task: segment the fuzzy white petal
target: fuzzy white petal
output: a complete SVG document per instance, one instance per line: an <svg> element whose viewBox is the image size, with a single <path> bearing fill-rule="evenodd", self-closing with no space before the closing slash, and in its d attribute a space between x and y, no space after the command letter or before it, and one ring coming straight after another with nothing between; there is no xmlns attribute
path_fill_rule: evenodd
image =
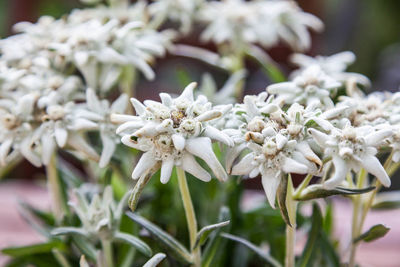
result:
<svg viewBox="0 0 400 267"><path fill-rule="evenodd" d="M186 140L185 139L184 137L178 134L173 134L172 136L172 140L175 148L179 151L182 151L184 149Z"/></svg>
<svg viewBox="0 0 400 267"><path fill-rule="evenodd" d="M271 207L275 209L275 204L276 194L281 178L280 172L277 173L273 171L267 171L262 173L262 179L261 177L263 188L267 197L267 199Z"/></svg>
<svg viewBox="0 0 400 267"><path fill-rule="evenodd" d="M130 101L134 108L137 115L142 116L140 115L144 115L146 107L139 101L135 98L131 98Z"/></svg>
<svg viewBox="0 0 400 267"><path fill-rule="evenodd" d="M381 129L383 130L376 131L371 133L366 136L365 137L365 141L367 145L372 146L376 146L386 138L391 136L393 133L394 132L390 129Z"/></svg>
<svg viewBox="0 0 400 267"><path fill-rule="evenodd" d="M247 175L256 167L252 165L253 157L254 157L253 153L249 153L240 160L232 169L231 174L234 175Z"/></svg>
<svg viewBox="0 0 400 267"><path fill-rule="evenodd" d="M370 155L366 155L362 157L361 158L361 163L365 170L370 173L377 177L377 178L381 183L383 185L386 187L390 187L391 183L391 181L388 175L383 167L379 161L375 156Z"/></svg>
<svg viewBox="0 0 400 267"><path fill-rule="evenodd" d="M174 166L174 158L171 157L167 159L162 161L160 179L161 183L166 184L169 180L171 176L172 170Z"/></svg>
<svg viewBox="0 0 400 267"><path fill-rule="evenodd" d="M199 165L195 159L191 154L187 153L185 153L182 157L182 164L180 167L185 171L191 174L197 178L203 181L207 182L211 180L211 175Z"/></svg>
<svg viewBox="0 0 400 267"><path fill-rule="evenodd" d="M144 123L141 121L128 121L122 124L116 129L116 133L119 134L126 131L134 132L135 131L139 128L144 126Z"/></svg>
<svg viewBox="0 0 400 267"><path fill-rule="evenodd" d="M290 158L286 157L285 156L282 165L282 170L287 173L291 173L304 174L308 172L308 167Z"/></svg>
<svg viewBox="0 0 400 267"><path fill-rule="evenodd" d="M277 149L280 150L285 146L288 141L288 139L284 136L282 134L278 133L276 136L276 139Z"/></svg>
<svg viewBox="0 0 400 267"><path fill-rule="evenodd" d="M222 181L226 181L228 177L224 169L216 157L212 148L211 140L207 137L200 137L186 140L186 145L185 147L188 152L204 160L212 170L217 178Z"/></svg>
<svg viewBox="0 0 400 267"><path fill-rule="evenodd" d="M157 162L154 158L153 152L149 151L143 154L137 164L132 174L132 179L136 179L135 180L142 176L144 173L153 167L157 164Z"/></svg>
<svg viewBox="0 0 400 267"><path fill-rule="evenodd" d="M99 163L99 167L102 168L106 167L115 151L116 145L113 139L108 136L105 134L101 133L102 146L102 150Z"/></svg>
<svg viewBox="0 0 400 267"><path fill-rule="evenodd" d="M56 148L56 144L53 137L49 136L51 135L45 134L41 136L42 153L42 161L44 165L48 165L50 161L52 156L54 153Z"/></svg>
<svg viewBox="0 0 400 267"><path fill-rule="evenodd" d="M54 132L56 141L58 146L62 148L63 147L64 147L67 141L68 135L68 131L64 128L61 126L56 124Z"/></svg>
<svg viewBox="0 0 400 267"><path fill-rule="evenodd" d="M327 189L332 189L341 184L341 183L345 178L349 170L347 163L343 159L338 156L334 155L332 158L332 162L335 168L335 172L334 174L329 180L325 181L324 186Z"/></svg>
<svg viewBox="0 0 400 267"><path fill-rule="evenodd" d="M205 112L201 114L197 117L196 118L198 121L203 122L215 119L221 117L222 113L221 111L215 110L212 110Z"/></svg>
<svg viewBox="0 0 400 267"><path fill-rule="evenodd" d="M314 129L310 128L309 130L308 128L309 133L311 134L313 138L317 143L319 145L322 147L325 147L326 142L329 140L329 136L326 134Z"/></svg>
<svg viewBox="0 0 400 267"><path fill-rule="evenodd" d="M232 139L227 135L214 127L210 126L206 126L206 127L203 133L205 136L209 137L214 140L221 142L231 147L235 144L234 143Z"/></svg>
<svg viewBox="0 0 400 267"><path fill-rule="evenodd" d="M0 165L5 166L7 164L6 159L7 156L11 148L13 140L12 138L8 138L2 142L0 146Z"/></svg>
<svg viewBox="0 0 400 267"><path fill-rule="evenodd" d="M237 145L227 149L226 154L225 163L226 169L228 173L231 173L232 166L235 160L246 147L246 144L244 143Z"/></svg>

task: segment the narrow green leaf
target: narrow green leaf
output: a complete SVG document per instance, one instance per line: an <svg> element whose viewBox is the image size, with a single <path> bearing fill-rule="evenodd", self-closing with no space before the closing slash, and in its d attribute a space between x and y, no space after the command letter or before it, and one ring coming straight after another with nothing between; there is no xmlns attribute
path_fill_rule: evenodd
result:
<svg viewBox="0 0 400 267"><path fill-rule="evenodd" d="M51 231L51 234L56 236L59 235L73 235L71 234L79 235L87 237L89 236L89 233L85 230L81 228L73 227L58 227L60 228L56 228Z"/></svg>
<svg viewBox="0 0 400 267"><path fill-rule="evenodd" d="M222 227L226 226L230 223L229 219L228 221L221 222L216 224L209 225L202 228L198 233L196 239L196 241L192 250L196 249L197 247L203 245L208 238L211 233L215 230Z"/></svg>
<svg viewBox="0 0 400 267"><path fill-rule="evenodd" d="M384 210L387 209L395 209L400 208L400 191L392 191L388 192L383 192L379 193L376 197L373 206L372 204L372 209Z"/></svg>
<svg viewBox="0 0 400 267"><path fill-rule="evenodd" d="M222 230L222 228L218 228L212 233L210 238L207 244L202 257L202 267L211 267L216 253L219 248L220 250L221 244L221 238L220 233ZM221 222L230 220L231 216L230 211L228 207L222 206L224 207L221 207L218 220ZM230 228L230 225L227 227Z"/></svg>
<svg viewBox="0 0 400 267"><path fill-rule="evenodd" d="M18 201L18 202L21 208L22 208L27 211L43 223L49 226L53 226L55 223L55 219L53 215L51 213L42 211L25 202L21 200Z"/></svg>
<svg viewBox="0 0 400 267"><path fill-rule="evenodd" d="M95 261L97 256L97 253L95 247L89 242L81 236L79 235L75 235L71 237L74 243L82 253L86 256L91 260Z"/></svg>
<svg viewBox="0 0 400 267"><path fill-rule="evenodd" d="M322 227L322 215L319 207L317 203L313 203L313 211L311 220L312 222L311 228L308 234L308 239L306 245L298 262L298 266L302 267L311 266L310 262L311 256L313 252L316 247L315 245L317 241L321 231Z"/></svg>
<svg viewBox="0 0 400 267"><path fill-rule="evenodd" d="M286 204L287 193L288 187L288 176L284 175L282 178L277 191L277 196L278 204L282 217L286 224L292 227L289 216Z"/></svg>
<svg viewBox="0 0 400 267"><path fill-rule="evenodd" d="M222 238L223 237L234 241L240 243L248 248L254 252L258 255L268 263L276 267L280 267L282 265L268 253L267 253L252 243L245 239L240 237L225 233L221 233Z"/></svg>
<svg viewBox="0 0 400 267"><path fill-rule="evenodd" d="M165 245L172 253L176 258L185 262L185 263L192 264L192 259L191 255L187 249L183 245L170 235L154 224L142 217L133 213L128 211L127 216L150 232L153 236Z"/></svg>
<svg viewBox="0 0 400 267"><path fill-rule="evenodd" d="M340 260L339 256L332 243L324 232L321 232L318 238L317 245L319 248L323 253L320 253L323 258L325 262L326 267L332 266L333 267L337 267L341 266L340 264Z"/></svg>
<svg viewBox="0 0 400 267"><path fill-rule="evenodd" d="M15 247L7 247L9 248L2 249L2 253L13 257L27 256L30 255L42 253L51 253L53 249L57 249L61 251L65 250L65 244L60 241L56 240L48 242L36 244L32 245Z"/></svg>
<svg viewBox="0 0 400 267"><path fill-rule="evenodd" d="M144 267L155 267L167 256L163 253L158 253L154 256L148 261L142 266Z"/></svg>
<svg viewBox="0 0 400 267"><path fill-rule="evenodd" d="M60 265L60 266L65 267L71 267L71 265L68 261L67 259L62 252L61 252L57 249L53 249L52 252L55 258Z"/></svg>
<svg viewBox="0 0 400 267"><path fill-rule="evenodd" d="M319 184L317 185L312 185L307 188L302 192L300 196L296 197L295 200L302 201L320 198L324 198L335 195L344 195L342 196L361 194L369 192L375 189L375 187L369 187L361 189L351 189L338 187L334 188L336 189L328 190L322 187L324 186Z"/></svg>
<svg viewBox="0 0 400 267"><path fill-rule="evenodd" d="M115 239L123 241L129 243L145 255L150 257L152 255L152 251L150 247L144 242L138 238L130 234L121 232L117 232L114 236Z"/></svg>
<svg viewBox="0 0 400 267"><path fill-rule="evenodd" d="M129 205L129 207L133 213L135 211L140 197L146 185L149 181L152 176L153 176L154 172L152 171L148 171L147 173L141 176L135 185L130 196L128 201Z"/></svg>
<svg viewBox="0 0 400 267"><path fill-rule="evenodd" d="M385 236L390 229L382 224L379 224L372 226L369 230L359 236L360 237L355 238L353 242L356 243L360 241L369 242L371 242Z"/></svg>

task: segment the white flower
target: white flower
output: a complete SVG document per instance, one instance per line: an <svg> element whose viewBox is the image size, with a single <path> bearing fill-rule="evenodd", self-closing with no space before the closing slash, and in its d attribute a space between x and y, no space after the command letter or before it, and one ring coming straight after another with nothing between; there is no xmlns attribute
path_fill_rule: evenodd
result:
<svg viewBox="0 0 400 267"><path fill-rule="evenodd" d="M316 65L313 65L302 71L300 75L295 77L292 81L274 84L267 87L267 91L271 94L277 94L277 103L289 104L296 103L313 106L318 105L326 109L333 108L334 104L331 97L335 90L341 86L341 83L324 73L320 67Z"/></svg>
<svg viewBox="0 0 400 267"><path fill-rule="evenodd" d="M364 86L369 87L371 84L368 78L361 74L349 72L346 72L347 67L353 63L356 59L355 54L349 51L345 51L329 56L320 56L312 57L302 54L293 54L291 57L291 61L295 64L301 68L295 71L290 75L293 77L298 76L300 72L308 67L313 65L317 65L327 74L335 79L343 83L349 82L353 80L357 83L361 84Z"/></svg>
<svg viewBox="0 0 400 267"><path fill-rule="evenodd" d="M97 123L100 134L103 149L100 157L99 166L101 168L105 167L109 162L115 150L116 145L120 143L120 139L116 132L117 125L112 124L110 114L117 113L121 114L125 112L127 106L128 100L128 96L125 94L120 95L110 106L109 100L99 100L94 90L89 87L86 92L87 100L87 108L89 112L85 110L81 110L78 112L78 116L91 120Z"/></svg>
<svg viewBox="0 0 400 267"><path fill-rule="evenodd" d="M32 138L32 143L40 143L42 160L43 164L47 165L50 161L51 157L56 150L57 147L64 148L67 144L71 147L78 151L80 151L87 155L90 159L98 160L98 156L95 150L88 144L79 132L95 129L97 128L97 124L87 119L83 118L77 116L76 107L72 101L63 105L50 105L45 110L46 113L41 116L42 123L35 131Z"/></svg>
<svg viewBox="0 0 400 267"><path fill-rule="evenodd" d="M32 119L35 102L38 96L34 94L28 94L15 101L8 99L0 99L0 120L1 125L0 130L0 165L4 166L14 158L21 154L34 165L38 167L41 165L41 160L31 145L32 133L33 129L30 123Z"/></svg>
<svg viewBox="0 0 400 267"><path fill-rule="evenodd" d="M187 86L179 97L173 99L170 95L164 93L160 94L162 103L150 100L144 101L144 105L132 97L131 101L138 116L113 115L113 121L123 123L116 131L123 134L122 141L125 145L145 152L137 164L132 174L132 179L137 179L161 162L161 182L165 184L169 180L174 165L178 166L189 173L203 181L209 181L212 177L197 162L194 156L198 157L205 161L212 170L217 178L223 181L227 180L227 175L213 152L211 139L232 146L233 142L227 135L206 123L221 116L222 112L212 107L211 103L203 95L194 99L193 90L196 84L192 83Z"/></svg>
<svg viewBox="0 0 400 267"><path fill-rule="evenodd" d="M229 42L237 49L241 49L249 44L259 43L266 48L274 45L283 40L296 50L306 50L310 45L310 37L307 28L311 28L318 31L323 28L322 22L314 16L308 13L302 12L294 1L254 1L229 0L221 2L215 1L208 2L199 12L199 19L209 24L202 34L202 39L206 41L211 40L218 44Z"/></svg>
<svg viewBox="0 0 400 267"><path fill-rule="evenodd" d="M301 118L305 110L300 105L296 104L290 107L286 113L275 104L272 97L267 98L267 94L263 93L258 96L246 96L242 108L242 113L237 109L236 116L242 117L245 121L244 125L240 125L234 133L236 140L241 140L237 137L241 134L245 142L237 142L235 147L231 151L227 152L227 168L229 172L234 159L247 147L251 151L246 155L232 169L231 174L236 175L248 175L253 178L261 174L263 187L271 207L275 207L275 198L277 189L283 175L289 173L297 173L301 174L312 173L318 174L318 166L323 164L318 157L311 149L307 141L304 123L307 121Z"/></svg>
<svg viewBox="0 0 400 267"><path fill-rule="evenodd" d="M324 186L328 189L332 189L342 183L345 179L347 174L352 170L358 172L362 166L368 172L374 175L383 185L387 187L391 184L390 179L383 167L375 155L377 154L377 147L381 146L384 140L392 135L392 130L389 128L377 130L370 126L354 127L349 123L342 129L331 126L329 134L324 133L315 129L309 129L310 134L322 149L325 157L327 158L331 157L332 163L336 171L331 178L324 182Z"/></svg>

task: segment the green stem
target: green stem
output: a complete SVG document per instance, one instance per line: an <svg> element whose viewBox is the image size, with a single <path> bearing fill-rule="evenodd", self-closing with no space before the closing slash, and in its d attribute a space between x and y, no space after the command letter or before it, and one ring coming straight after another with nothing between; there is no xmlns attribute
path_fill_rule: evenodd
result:
<svg viewBox="0 0 400 267"><path fill-rule="evenodd" d="M293 197L296 198L300 197L302 191L308 186L310 182L313 177L313 175L312 174L308 174L303 180L301 184L298 187L295 192Z"/></svg>
<svg viewBox="0 0 400 267"><path fill-rule="evenodd" d="M104 263L105 263L107 267L113 267L114 265L113 254L112 241L107 239L101 239L101 243L103 251Z"/></svg>
<svg viewBox="0 0 400 267"><path fill-rule="evenodd" d="M187 182L185 172L181 169L177 167L177 174L179 187L184 208L189 232L190 242L190 247L193 248L195 244L197 233L197 223L194 210L193 204L191 198L190 193ZM194 262L193 266L197 267L201 267L201 255L200 248L199 246L191 252L192 254Z"/></svg>
<svg viewBox="0 0 400 267"><path fill-rule="evenodd" d="M296 231L296 221L297 201L293 200L294 194L295 196L292 181L290 175L289 177L288 186L286 200L286 204L291 225L292 226L286 225L286 248L285 263L285 267L295 267L295 253ZM305 178L311 180L312 174L310 179L308 176Z"/></svg>
<svg viewBox="0 0 400 267"><path fill-rule="evenodd" d="M351 246L350 250L349 267L354 267L355 265L355 259L356 253L357 245L358 244L353 242L360 234L362 230L360 225L359 223L361 219L360 217L361 205L361 195L356 195L353 199L353 208L352 227L352 231ZM357 183L357 188L360 189L363 187L364 182L367 175L367 172L363 169L361 169L359 175Z"/></svg>
<svg viewBox="0 0 400 267"><path fill-rule="evenodd" d="M47 182L49 193L50 191L52 205L51 206L56 219L59 223L61 221L63 217L67 212L67 208L63 203L63 198L62 194L60 181L58 176L57 167L57 157L56 153L54 153L51 158L49 163L46 167Z"/></svg>

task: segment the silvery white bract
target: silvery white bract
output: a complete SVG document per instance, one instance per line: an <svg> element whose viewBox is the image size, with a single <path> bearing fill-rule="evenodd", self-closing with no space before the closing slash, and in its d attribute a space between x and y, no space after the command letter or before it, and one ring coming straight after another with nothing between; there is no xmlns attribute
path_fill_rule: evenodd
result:
<svg viewBox="0 0 400 267"><path fill-rule="evenodd" d="M244 48L249 44L259 43L266 48L272 46L282 40L296 50L304 50L310 47L310 36L307 29L309 28L319 31L323 28L322 22L316 17L308 13L303 12L294 1L256 1L228 0L223 2L216 1L212 1L206 4L199 13L199 19L209 24L202 34L202 39L206 41L213 41L218 44L230 42L234 48L240 50Z"/></svg>
<svg viewBox="0 0 400 267"><path fill-rule="evenodd" d="M392 130L389 128L377 130L370 126L353 127L348 123L341 129L331 126L329 132L325 133L315 129L309 129L309 132L317 143L323 150L324 157L331 157L335 172L328 180L324 182L324 186L328 189L332 189L342 183L345 179L347 174L352 170L359 172L361 168L374 175L386 187L390 186L391 182L385 170L376 156L378 150L384 143L386 138L392 136Z"/></svg>
<svg viewBox="0 0 400 267"><path fill-rule="evenodd" d="M128 101L128 97L126 94L122 94L110 105L109 101L105 99L99 100L94 90L89 87L86 92L86 100L87 110L79 110L79 117L85 117L91 120L97 124L100 133L100 137L102 142L102 151L99 162L99 167L104 168L109 162L116 148L116 145L120 143L120 139L116 132L117 126L111 122L111 114L115 113L120 114L124 113L126 109Z"/></svg>
<svg viewBox="0 0 400 267"><path fill-rule="evenodd" d="M69 102L64 105L51 105L45 108L45 113L41 117L42 122L33 134L32 140L32 144L40 145L41 149L42 161L44 165L48 164L57 147L63 148L67 145L72 148L83 153L90 158L97 161L98 160L98 156L95 150L87 143L82 135L82 132L95 129L99 126L94 122L79 116L76 105L72 102Z"/></svg>
<svg viewBox="0 0 400 267"><path fill-rule="evenodd" d="M353 63L356 59L355 54L349 51L345 51L329 56L320 56L312 57L302 54L293 54L291 57L291 61L295 64L301 68L293 72L291 75L293 77L297 76L303 70L310 66L316 65L320 67L325 73L344 84L347 82L355 82L363 85L369 87L371 84L368 78L363 75L358 73L346 72L347 67Z"/></svg>
<svg viewBox="0 0 400 267"><path fill-rule="evenodd" d="M156 0L149 5L149 11L153 18L152 24L154 24L157 26L163 23L168 20L180 23L180 31L186 35L191 30L195 14L199 6L203 5L204 0L193 0L189 1L183 0Z"/></svg>
<svg viewBox="0 0 400 267"><path fill-rule="evenodd" d="M179 97L173 98L169 95L164 93L160 94L161 102L149 100L144 101L144 105L132 97L131 101L136 111L137 116L113 115L113 121L121 123L116 132L123 135L122 143L128 146L145 152L137 164L132 174L132 179L137 179L161 163L161 182L165 183L169 181L174 164L203 181L209 181L212 177L196 161L195 156L205 161L219 180L223 181L227 180L227 175L214 153L212 147L212 139L232 147L233 141L225 134L206 122L220 117L224 113L219 109L212 106L205 96L199 96L195 99L192 92L196 85L192 83L187 86Z"/></svg>
<svg viewBox="0 0 400 267"><path fill-rule="evenodd" d="M238 116L242 117L245 122L245 128L241 125L240 130L244 133L245 145L238 143L237 150L228 153L228 158L227 167L229 171L235 157L239 155L244 148L248 148L251 151L241 159L231 170L231 174L236 175L248 175L253 178L261 174L263 187L271 207L275 207L275 198L277 189L283 175L289 173L296 173L300 174L313 173L317 174L318 166L323 164L318 157L311 149L304 136L305 132L303 123L306 121L300 119L301 112L305 110L298 105L293 105L286 113L274 103L273 97L267 98L267 93L263 93L258 96L245 96L242 112L237 112Z"/></svg>
<svg viewBox="0 0 400 267"><path fill-rule="evenodd" d="M317 65L312 65L304 70L292 80L288 82L283 82L271 85L267 87L267 91L271 94L277 95L276 101L281 104L288 104L297 103L305 105L318 106L324 109L329 109L335 107L331 97L337 88L341 87L341 83L328 75Z"/></svg>

